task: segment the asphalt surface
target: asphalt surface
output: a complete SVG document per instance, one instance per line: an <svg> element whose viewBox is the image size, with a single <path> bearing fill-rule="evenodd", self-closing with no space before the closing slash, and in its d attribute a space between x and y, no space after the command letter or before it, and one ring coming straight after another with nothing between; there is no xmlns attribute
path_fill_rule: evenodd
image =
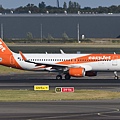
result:
<svg viewBox="0 0 120 120"><path fill-rule="evenodd" d="M44 102L24 102L4 103L0 103L0 120L119 120L120 118L120 100L104 100L100 101L62 101Z"/></svg>
<svg viewBox="0 0 120 120"><path fill-rule="evenodd" d="M80 101L50 101L44 102L46 101L40 102L0 102L0 120L62 120L113 120L119 120L120 118L120 99L117 99L113 100L108 100ZM55 80L55 74L39 73L33 73L17 74L12 74L14 73L7 75L1 75L0 78L0 89L33 89L33 85L39 84L41 85L45 84L50 85L50 89L53 89L58 86L71 86L76 88L74 89L96 89L105 90L116 91L120 91L120 80L115 80L113 79L114 77L113 73L101 73L96 77L91 78L93 77L87 78L89 77L81 78L73 78L70 80Z"/></svg>
<svg viewBox="0 0 120 120"><path fill-rule="evenodd" d="M28 89L33 90L33 86L36 85L49 85L50 87L50 89L55 89L55 87L75 87L75 89L94 89L107 90L116 91L120 91L120 80L115 80L114 77L113 73L99 73L98 76L94 77L87 77L77 78L73 78L69 80L64 80L66 79L60 80L56 80L55 78L55 74L49 73L35 73L17 74L12 74L14 73L7 75L1 75L0 78L0 89Z"/></svg>

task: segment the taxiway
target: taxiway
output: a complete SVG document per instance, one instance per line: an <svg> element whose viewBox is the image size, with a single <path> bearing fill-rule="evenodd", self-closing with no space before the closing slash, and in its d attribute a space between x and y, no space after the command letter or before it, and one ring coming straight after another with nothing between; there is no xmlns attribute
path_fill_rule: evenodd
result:
<svg viewBox="0 0 120 120"><path fill-rule="evenodd" d="M52 120L82 120L119 120L120 116L120 99L117 99L113 100L96 100L68 101L52 101L32 102L0 102L0 120ZM12 74L14 73L7 75L1 75L0 78L0 89L33 89L33 85L40 84L46 84L50 85L50 89L53 89L58 86L71 86L76 88L74 89L94 89L105 90L116 91L120 91L120 80L114 80L113 78L113 74L109 73L103 74L105 73L102 73L98 76L94 78L85 78L66 80L56 80L54 79L55 75L53 73L52 75L44 73L40 74L41 73L34 73L16 74Z"/></svg>

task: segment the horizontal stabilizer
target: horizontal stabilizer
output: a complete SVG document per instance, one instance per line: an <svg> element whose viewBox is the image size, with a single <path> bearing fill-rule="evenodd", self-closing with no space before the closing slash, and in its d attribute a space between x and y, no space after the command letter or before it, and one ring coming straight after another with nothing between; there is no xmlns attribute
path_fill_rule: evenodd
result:
<svg viewBox="0 0 120 120"><path fill-rule="evenodd" d="M20 50L19 53L24 61L28 60L26 58Z"/></svg>

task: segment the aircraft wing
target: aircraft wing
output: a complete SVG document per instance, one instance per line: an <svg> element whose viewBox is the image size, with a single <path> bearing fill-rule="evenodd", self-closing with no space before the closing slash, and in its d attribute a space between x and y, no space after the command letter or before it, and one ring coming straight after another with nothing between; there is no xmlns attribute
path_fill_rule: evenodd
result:
<svg viewBox="0 0 120 120"><path fill-rule="evenodd" d="M19 53L24 61L29 63L33 63L37 65L35 66L45 65L47 67L68 67L68 65L61 64L57 64L53 63L55 64L49 63L43 63L45 62L41 63L42 62L38 63L40 62L35 62L27 60L27 59L20 50Z"/></svg>
<svg viewBox="0 0 120 120"><path fill-rule="evenodd" d="M30 61L26 59L26 58L20 50L19 53L24 61L29 63L33 63L37 65L35 66L45 65L47 67L60 68L67 68L74 67L78 67L78 64L76 65L77 64L71 65L59 64L57 64L53 63L55 64L49 63L43 63L45 62L42 63ZM79 65L79 67L81 67L85 69L85 71L91 71L92 69L92 67L88 65Z"/></svg>
<svg viewBox="0 0 120 120"><path fill-rule="evenodd" d="M45 65L47 67L68 67L68 65L61 64L57 64L53 63L55 64L49 63L44 63L32 62L28 60L27 60L24 62L33 63L37 65L35 66Z"/></svg>

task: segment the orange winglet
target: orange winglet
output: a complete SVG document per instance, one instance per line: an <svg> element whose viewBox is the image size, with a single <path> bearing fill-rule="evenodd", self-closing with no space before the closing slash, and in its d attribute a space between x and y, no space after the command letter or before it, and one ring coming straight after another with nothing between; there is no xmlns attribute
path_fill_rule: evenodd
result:
<svg viewBox="0 0 120 120"><path fill-rule="evenodd" d="M20 50L19 53L24 61L28 60L26 58Z"/></svg>

